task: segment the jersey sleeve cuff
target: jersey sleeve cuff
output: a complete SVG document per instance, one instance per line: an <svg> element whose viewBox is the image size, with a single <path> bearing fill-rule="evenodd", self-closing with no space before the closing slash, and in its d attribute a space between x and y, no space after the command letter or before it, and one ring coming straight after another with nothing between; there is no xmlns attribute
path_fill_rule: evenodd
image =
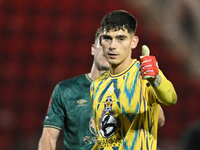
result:
<svg viewBox="0 0 200 150"><path fill-rule="evenodd" d="M52 128L60 130L62 130L62 128L52 125L45 125L42 127L48 128Z"/></svg>

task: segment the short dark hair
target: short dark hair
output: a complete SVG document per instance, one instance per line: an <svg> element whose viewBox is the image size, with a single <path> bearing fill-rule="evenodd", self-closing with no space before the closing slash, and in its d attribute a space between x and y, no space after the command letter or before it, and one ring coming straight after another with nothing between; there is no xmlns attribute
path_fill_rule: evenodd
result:
<svg viewBox="0 0 200 150"><path fill-rule="evenodd" d="M133 16L129 13L127 11L121 10L116 10L112 12L107 14L102 20L101 25L101 27L102 31L106 31L107 32L111 30L113 30L117 31L121 29L123 29L121 30L127 29L128 33L134 32L133 33L137 32L136 31L137 23L137 21L134 16Z"/></svg>

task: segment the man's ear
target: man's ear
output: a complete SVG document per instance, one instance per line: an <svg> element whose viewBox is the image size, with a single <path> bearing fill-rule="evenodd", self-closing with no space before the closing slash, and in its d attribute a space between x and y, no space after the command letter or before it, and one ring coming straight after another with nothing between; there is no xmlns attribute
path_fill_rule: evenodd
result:
<svg viewBox="0 0 200 150"><path fill-rule="evenodd" d="M139 41L139 37L137 36L133 36L132 41L131 47L132 49L136 48Z"/></svg>
<svg viewBox="0 0 200 150"><path fill-rule="evenodd" d="M99 43L101 47L102 45L102 41L101 43L102 39L102 35L100 36L99 37Z"/></svg>
<svg viewBox="0 0 200 150"><path fill-rule="evenodd" d="M92 44L91 49L91 55L94 55L95 51L95 44Z"/></svg>

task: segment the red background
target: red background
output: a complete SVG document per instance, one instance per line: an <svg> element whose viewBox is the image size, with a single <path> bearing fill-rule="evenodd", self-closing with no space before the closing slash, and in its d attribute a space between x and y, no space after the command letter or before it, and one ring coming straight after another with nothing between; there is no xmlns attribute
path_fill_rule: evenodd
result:
<svg viewBox="0 0 200 150"><path fill-rule="evenodd" d="M90 71L93 59L90 48L94 40L94 35L96 30L100 25L100 21L105 14L116 9L124 9L132 13L138 19L138 25L137 34L140 39L139 45L133 52L133 57L139 58L141 51L141 47L144 43L149 46L152 55L156 56L160 68L164 73L168 79L172 81L177 92L178 98L177 104L173 106L163 106L165 114L166 120L165 126L159 129L158 138L158 144L166 140L170 140L177 144L182 133L186 127L198 119L200 101L199 86L193 79L190 79L185 67L173 53L176 49L168 49L159 34L159 30L149 30L148 26L145 22L142 10L136 7L125 4L123 0L103 0L99 1L83 0L54 0L50 1L46 0L8 0L1 1L0 8L0 141L1 149L8 150L37 149L37 145L42 132L43 123L51 94L56 84L61 81ZM160 144L160 147L164 146Z"/></svg>

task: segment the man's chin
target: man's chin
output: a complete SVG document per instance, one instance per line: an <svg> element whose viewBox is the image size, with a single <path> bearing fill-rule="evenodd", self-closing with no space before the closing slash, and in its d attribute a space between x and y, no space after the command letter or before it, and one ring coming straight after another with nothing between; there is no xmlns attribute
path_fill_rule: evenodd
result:
<svg viewBox="0 0 200 150"><path fill-rule="evenodd" d="M101 70L104 71L106 71L110 69L110 66L108 65L106 66L101 66Z"/></svg>

